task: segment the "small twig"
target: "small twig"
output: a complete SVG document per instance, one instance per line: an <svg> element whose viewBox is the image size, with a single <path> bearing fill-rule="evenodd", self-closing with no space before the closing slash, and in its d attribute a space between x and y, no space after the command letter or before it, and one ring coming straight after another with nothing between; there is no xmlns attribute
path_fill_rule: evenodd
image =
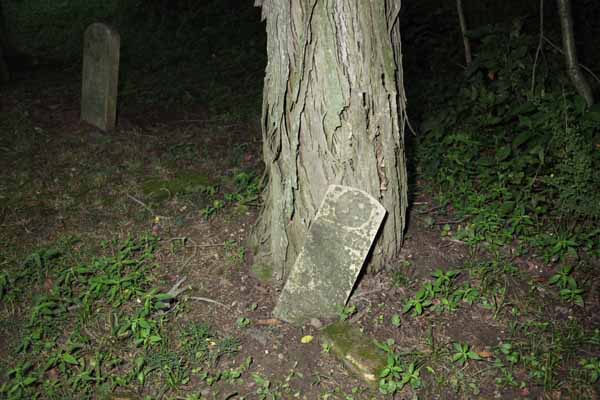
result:
<svg viewBox="0 0 600 400"><path fill-rule="evenodd" d="M540 28L538 46L536 51L535 56L534 62L532 70L531 87L531 94L533 97L535 87L536 70L539 56L542 50L543 45L544 31L544 10L543 6L544 4L544 0L540 0Z"/></svg>
<svg viewBox="0 0 600 400"><path fill-rule="evenodd" d="M279 320L275 318L270 318L266 319L259 319L253 322L256 324L259 325L264 325L271 326L280 325L282 322Z"/></svg>
<svg viewBox="0 0 600 400"><path fill-rule="evenodd" d="M463 245L467 244L463 241L446 237L445 239L444 237L444 241L448 241L454 243Z"/></svg>
<svg viewBox="0 0 600 400"><path fill-rule="evenodd" d="M181 284L182 284L187 280L187 276L183 276L183 277L179 279L167 293L168 294L175 298L180 294L186 290L189 289L189 285L188 287L180 288Z"/></svg>
<svg viewBox="0 0 600 400"><path fill-rule="evenodd" d="M423 211L419 211L418 214L427 214L442 208L446 207L446 205L438 205L440 206L435 206ZM423 203L426 204L428 203Z"/></svg>
<svg viewBox="0 0 600 400"><path fill-rule="evenodd" d="M185 260L181 267L181 271L186 273L186 269L187 267L196 256L197 252L197 245L196 245L194 240L190 238L188 238L183 240L188 240L194 244L193 248L193 252L192 255Z"/></svg>
<svg viewBox="0 0 600 400"><path fill-rule="evenodd" d="M599 83L600 83L600 79L591 69L584 65L580 63L579 62L579 66L587 72ZM553 48L557 51L564 55L564 51L545 36L544 35L544 40Z"/></svg>
<svg viewBox="0 0 600 400"><path fill-rule="evenodd" d="M366 297L367 295L383 291L385 289L384 287L380 287L380 288L375 289L362 292L354 294L351 298L351 300L355 300Z"/></svg>
<svg viewBox="0 0 600 400"><path fill-rule="evenodd" d="M193 296L194 297L188 297L189 299L194 300L206 302L216 304L221 306L225 308L229 308L229 307L222 303L215 300L209 298Z"/></svg>
<svg viewBox="0 0 600 400"><path fill-rule="evenodd" d="M458 220L452 220L438 221L434 223L437 225L441 225L450 224L448 225L458 224L464 222L466 219L466 217L465 217Z"/></svg>
<svg viewBox="0 0 600 400"><path fill-rule="evenodd" d="M154 211L150 208L144 203L140 200L129 194L127 194L127 197L130 199L143 207L147 210L153 215L155 215Z"/></svg>

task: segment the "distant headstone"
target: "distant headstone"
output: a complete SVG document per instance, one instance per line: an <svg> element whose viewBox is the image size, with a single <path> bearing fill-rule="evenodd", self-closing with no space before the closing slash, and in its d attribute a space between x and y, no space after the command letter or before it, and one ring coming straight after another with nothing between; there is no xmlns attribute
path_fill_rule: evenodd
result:
<svg viewBox="0 0 600 400"><path fill-rule="evenodd" d="M112 130L115 126L116 119L117 95L120 49L120 37L118 33L106 25L99 23L94 23L87 28L84 35L82 87L81 108L81 119L95 126L104 131Z"/></svg>
<svg viewBox="0 0 600 400"><path fill-rule="evenodd" d="M300 325L313 318L326 318L336 316L340 306L344 307L385 215L386 211L374 198L362 190L331 184L310 227L303 247L296 260L273 313L275 317L291 323Z"/></svg>

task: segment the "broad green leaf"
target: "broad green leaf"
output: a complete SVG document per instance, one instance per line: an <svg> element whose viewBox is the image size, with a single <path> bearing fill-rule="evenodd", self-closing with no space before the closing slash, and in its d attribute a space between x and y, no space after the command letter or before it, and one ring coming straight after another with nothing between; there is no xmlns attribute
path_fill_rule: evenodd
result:
<svg viewBox="0 0 600 400"><path fill-rule="evenodd" d="M23 386L28 386L32 384L37 381L37 378L35 377L27 377L23 382Z"/></svg>
<svg viewBox="0 0 600 400"><path fill-rule="evenodd" d="M69 364L74 365L78 365L79 363L76 358L72 355L67 353L64 353L62 356L63 361Z"/></svg>
<svg viewBox="0 0 600 400"><path fill-rule="evenodd" d="M149 339L151 343L157 343L161 341L162 339L161 337L157 335L152 335L154 336L150 336Z"/></svg>
<svg viewBox="0 0 600 400"><path fill-rule="evenodd" d="M504 145L497 150L495 156L498 161L502 161L506 159L510 156L511 152L511 150L510 146L506 145Z"/></svg>
<svg viewBox="0 0 600 400"><path fill-rule="evenodd" d="M518 147L523 144L527 142L532 136L532 132L530 131L525 131L523 132L522 132L516 136L512 143L513 147Z"/></svg>

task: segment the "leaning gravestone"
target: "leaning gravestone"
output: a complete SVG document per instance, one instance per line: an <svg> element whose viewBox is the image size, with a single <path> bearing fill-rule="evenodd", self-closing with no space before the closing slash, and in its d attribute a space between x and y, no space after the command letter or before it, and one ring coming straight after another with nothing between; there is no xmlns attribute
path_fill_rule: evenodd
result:
<svg viewBox="0 0 600 400"><path fill-rule="evenodd" d="M106 25L99 23L94 23L87 28L84 35L82 87L81 108L81 119L95 126L104 131L112 130L115 126L116 118L117 94L120 48L120 37L118 33Z"/></svg>
<svg viewBox="0 0 600 400"><path fill-rule="evenodd" d="M310 227L303 247L296 260L273 313L275 317L291 323L300 325L312 318L333 317L339 312L339 307L345 305L359 273L385 215L386 211L374 198L362 190L338 185L330 185L313 222Z"/></svg>

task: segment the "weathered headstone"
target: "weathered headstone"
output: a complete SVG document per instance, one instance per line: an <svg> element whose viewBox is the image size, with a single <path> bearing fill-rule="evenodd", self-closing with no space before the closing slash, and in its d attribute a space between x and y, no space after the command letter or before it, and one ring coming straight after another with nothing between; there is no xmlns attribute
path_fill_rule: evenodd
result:
<svg viewBox="0 0 600 400"><path fill-rule="evenodd" d="M82 86L81 109L81 119L105 131L114 129L116 120L117 95L120 49L120 37L118 33L106 25L99 23L94 23L87 28L84 34Z"/></svg>
<svg viewBox="0 0 600 400"><path fill-rule="evenodd" d="M275 317L294 324L302 324L312 318L326 318L335 316L346 302L385 215L386 211L374 198L362 190L331 184L310 227L303 247L296 260L273 313Z"/></svg>

